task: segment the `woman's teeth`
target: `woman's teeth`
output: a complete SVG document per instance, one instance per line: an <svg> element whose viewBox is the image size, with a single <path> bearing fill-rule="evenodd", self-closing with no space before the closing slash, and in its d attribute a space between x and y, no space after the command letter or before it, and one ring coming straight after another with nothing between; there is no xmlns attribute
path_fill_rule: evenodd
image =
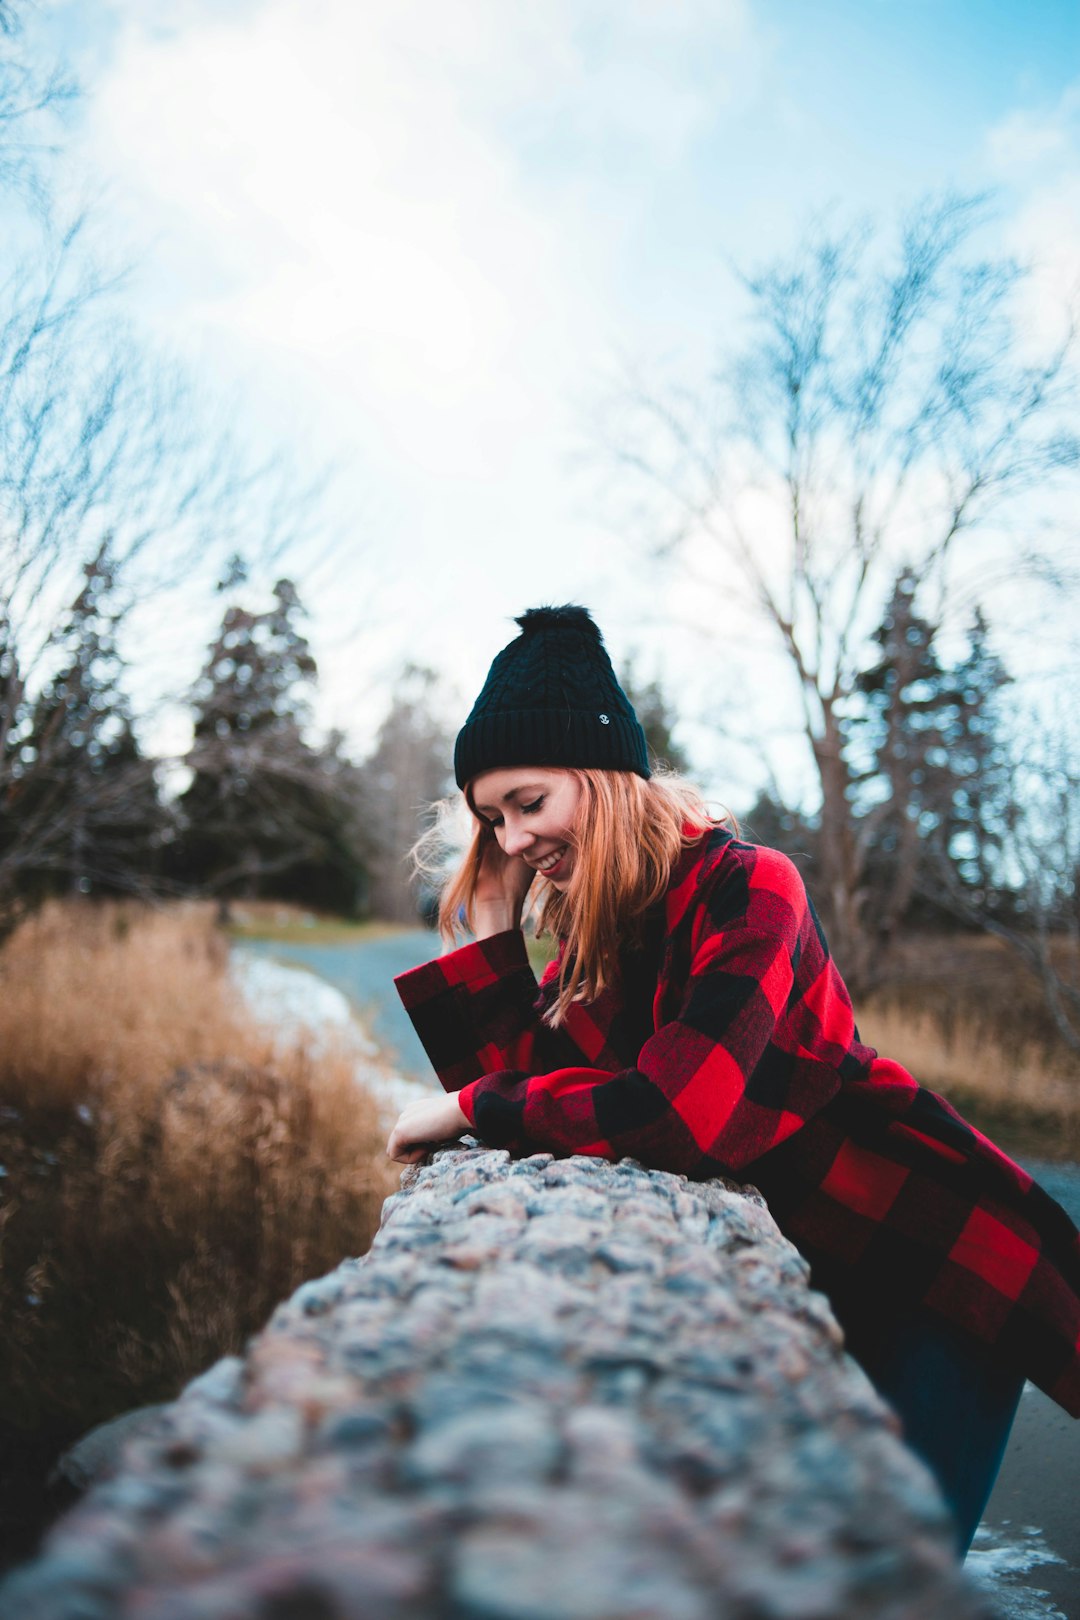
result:
<svg viewBox="0 0 1080 1620"><path fill-rule="evenodd" d="M535 863L538 871L544 873L551 870L560 863L566 852L567 846L562 846L561 848L540 860Z"/></svg>

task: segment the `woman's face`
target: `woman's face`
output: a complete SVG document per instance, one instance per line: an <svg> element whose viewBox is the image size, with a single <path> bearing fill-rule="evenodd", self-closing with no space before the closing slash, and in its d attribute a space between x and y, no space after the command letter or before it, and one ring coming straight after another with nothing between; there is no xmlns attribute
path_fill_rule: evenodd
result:
<svg viewBox="0 0 1080 1620"><path fill-rule="evenodd" d="M570 770L526 766L493 770L482 774L470 783L470 799L476 814L493 829L499 846L507 856L518 856L560 890L566 888L572 873L576 849L574 832L582 796L581 782Z"/></svg>

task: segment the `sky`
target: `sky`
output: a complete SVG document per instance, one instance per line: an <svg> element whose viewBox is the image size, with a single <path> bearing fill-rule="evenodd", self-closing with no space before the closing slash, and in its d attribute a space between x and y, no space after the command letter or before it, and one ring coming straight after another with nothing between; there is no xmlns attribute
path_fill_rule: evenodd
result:
<svg viewBox="0 0 1080 1620"><path fill-rule="evenodd" d="M596 413L625 369L697 382L741 329L747 309L738 274L792 248L810 219L892 218L940 187L994 191L988 249L1034 256L1043 267L1033 326L1053 293L1080 283L1080 6L1060 0L537 0L529 7L483 0L80 0L44 7L46 32L73 64L85 92L72 114L72 194L89 194L110 241L135 267L127 297L138 325L211 383L235 391L246 434L337 465L334 501L345 538L329 564L298 572L322 673L321 718L365 739L393 670L406 657L444 671L448 720L459 724L517 613L540 602L579 600L592 606L617 660L636 649L642 673L665 680L706 772L745 792L753 762L709 749L709 706L731 700L754 667L754 634L729 627L730 657L686 635L672 582L654 572L609 498L611 471L597 445Z"/></svg>

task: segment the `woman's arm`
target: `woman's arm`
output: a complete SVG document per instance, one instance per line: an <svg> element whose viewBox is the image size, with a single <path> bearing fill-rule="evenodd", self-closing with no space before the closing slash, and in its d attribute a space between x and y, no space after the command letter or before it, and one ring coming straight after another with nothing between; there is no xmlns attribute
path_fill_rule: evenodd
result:
<svg viewBox="0 0 1080 1620"><path fill-rule="evenodd" d="M453 1091L493 1071L512 1069L531 1073L596 1060L596 1050L588 1053L563 1029L553 1030L544 1023L537 1006L539 991L520 928L483 938L399 976L394 983L444 1090Z"/></svg>
<svg viewBox="0 0 1080 1620"><path fill-rule="evenodd" d="M520 856L506 856L490 826L478 823L476 877L472 895L472 920L476 941L400 976L394 982L443 1087L450 1092L488 1072L499 1069L538 1070L594 1060L597 1052L586 1053L564 1032L551 1031L537 1011L538 987L527 956L521 925L523 907L536 873Z"/></svg>
<svg viewBox="0 0 1080 1620"><path fill-rule="evenodd" d="M635 1066L614 1074L576 1063L544 1071L507 1068L475 1078L458 1095L464 1114L484 1141L522 1151L543 1149L613 1158L630 1155L656 1167L699 1176L740 1172L796 1130L840 1088L839 1061L855 1031L846 992L821 943L800 878L789 860L773 851L756 850L732 882L702 887L683 922L695 944L676 1016L645 1042ZM778 1021L788 1015L790 1002L799 1007L809 1047L774 1045Z"/></svg>

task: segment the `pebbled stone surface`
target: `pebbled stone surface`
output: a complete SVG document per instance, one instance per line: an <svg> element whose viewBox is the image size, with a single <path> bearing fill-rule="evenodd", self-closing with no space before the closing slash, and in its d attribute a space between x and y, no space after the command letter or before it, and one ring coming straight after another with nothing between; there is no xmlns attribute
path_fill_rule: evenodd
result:
<svg viewBox="0 0 1080 1620"><path fill-rule="evenodd" d="M428 1165L405 1173L370 1254L298 1289L241 1357L220 1362L126 1444L120 1463L51 1533L39 1557L0 1586L1 1620L685 1620L971 1620L988 1612L955 1563L946 1515L928 1474L896 1439L894 1422L842 1345L825 1298L807 1289L805 1265L754 1192L586 1158L509 1160L507 1154L468 1146L439 1151Z"/></svg>

